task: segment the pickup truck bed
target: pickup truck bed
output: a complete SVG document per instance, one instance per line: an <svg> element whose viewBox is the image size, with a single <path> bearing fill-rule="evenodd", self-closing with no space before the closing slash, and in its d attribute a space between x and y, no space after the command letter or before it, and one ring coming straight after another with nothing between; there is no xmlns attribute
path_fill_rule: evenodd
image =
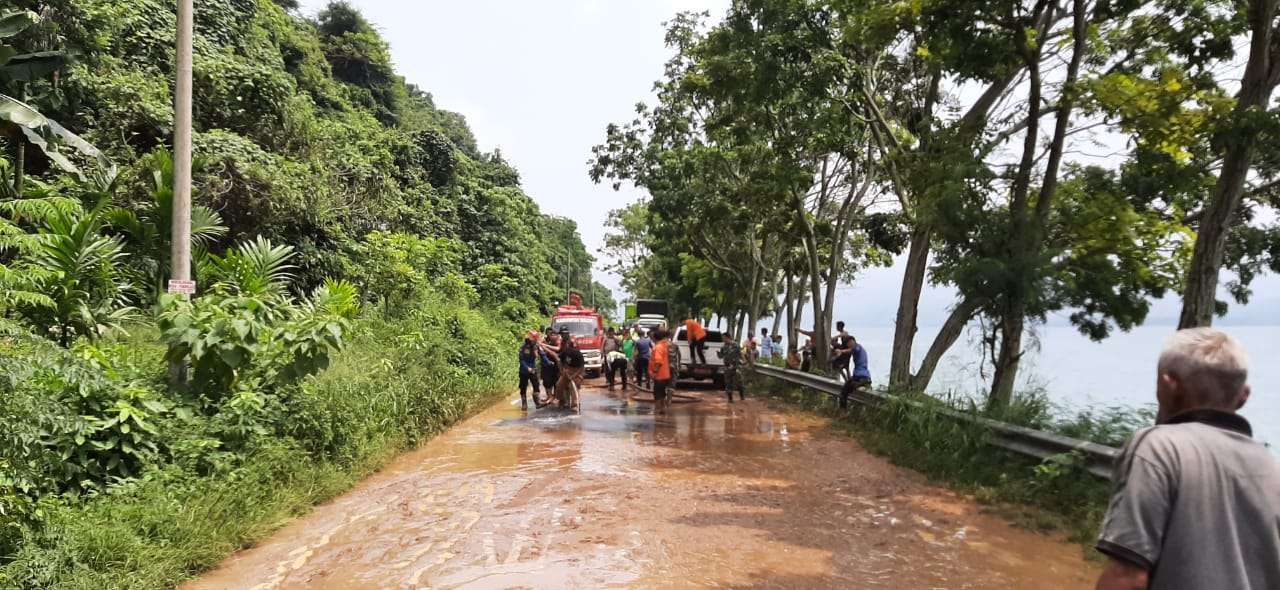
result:
<svg viewBox="0 0 1280 590"><path fill-rule="evenodd" d="M694 365L691 361L691 354L686 329L681 325L674 334L673 342L678 352L678 374L680 379L687 379L702 380L711 379L719 383L724 378L724 364L718 353L723 344L723 334L716 330L708 329L705 347L706 364Z"/></svg>

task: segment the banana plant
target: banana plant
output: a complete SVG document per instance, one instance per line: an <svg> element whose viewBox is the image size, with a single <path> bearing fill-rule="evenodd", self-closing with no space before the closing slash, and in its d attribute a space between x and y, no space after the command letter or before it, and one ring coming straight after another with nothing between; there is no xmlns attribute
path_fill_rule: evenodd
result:
<svg viewBox="0 0 1280 590"><path fill-rule="evenodd" d="M16 128L20 133L13 136L18 147L17 164L13 178L14 191L20 193L22 189L25 142L29 142L38 148L59 168L83 178L81 171L61 148L68 147L95 161L101 169L113 169L114 165L100 150L54 121L46 117L25 101L24 89L28 83L45 78L68 64L69 56L63 51L22 52L6 41L40 22L40 16L30 11L11 11L0 14L0 124L11 129ZM11 97L8 92L18 94L19 98Z"/></svg>

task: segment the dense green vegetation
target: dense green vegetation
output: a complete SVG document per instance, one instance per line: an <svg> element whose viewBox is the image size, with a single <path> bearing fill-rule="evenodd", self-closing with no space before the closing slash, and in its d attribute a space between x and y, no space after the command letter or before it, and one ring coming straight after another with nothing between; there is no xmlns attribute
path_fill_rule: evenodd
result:
<svg viewBox="0 0 1280 590"><path fill-rule="evenodd" d="M171 154L174 5L156 0L20 0L0 16L0 375L0 586L23 588L164 588L204 568L371 471L393 453L436 433L510 386L515 374L506 362L517 338L574 288L612 312L612 295L591 278L591 259L572 221L545 215L521 189L519 173L498 154L481 152L461 115L443 110L394 72L386 45L371 24L344 2L334 2L313 21L289 12L292 3L263 0L199 1L195 46L195 177L192 240L198 297L164 295L170 269Z"/></svg>
<svg viewBox="0 0 1280 590"><path fill-rule="evenodd" d="M256 540L314 504L341 492L400 450L433 435L509 388L514 373L502 360L513 335L462 300L424 290L411 310L389 322L376 316L359 320L343 331L344 349L333 356L328 369L302 381L263 380L271 361L247 365L241 377L251 382L216 402L198 386L188 396L167 393L163 347L152 329L139 328L130 336L79 345L69 351L17 329L4 334L0 354L0 417L5 427L0 447L0 499L6 511L0 517L0 588L163 588L213 565L234 550Z"/></svg>
<svg viewBox="0 0 1280 590"><path fill-rule="evenodd" d="M337 1L310 23L268 0L221 0L197 11L195 51L196 202L217 213L228 230L208 245L214 252L258 236L297 248L297 289L306 291L329 277L357 277L359 249L372 231L451 240L462 279L476 289L483 305L542 313L565 296L564 276L572 276L574 289L591 293L591 261L571 221L542 214L520 187L520 174L497 153L482 153L461 115L437 108L431 96L395 75L387 47L374 28L347 4ZM42 14L42 21L9 41L28 50L64 49L76 57L54 75L21 84L31 106L89 142L121 167L113 204L137 210L153 201L153 167L138 165L167 143L172 125L171 89L175 17L170 4L149 0L124 3L106 0L17 1L17 6ZM40 150L25 149L25 174L48 180L56 164ZM10 163L23 143L11 132L3 140ZM613 309L608 292L600 292L601 308ZM571 259L572 273L562 268Z"/></svg>
<svg viewBox="0 0 1280 590"><path fill-rule="evenodd" d="M304 19L289 0L200 0L195 39L195 199L192 272L202 287L194 300L163 294L169 273L174 12L164 0L9 0L0 16L0 587L164 587L193 574L377 467L386 457L461 418L513 380L504 358L522 329L535 325L572 289L612 314L612 295L591 277L592 260L571 220L545 215L521 188L519 172L498 153L481 151L465 120L398 75L377 29L344 1ZM1256 273L1280 269L1280 228L1267 220L1280 194L1280 158L1274 157L1277 0L992 1L737 0L717 25L689 13L671 21L667 41L673 50L653 107L639 107L635 121L609 127L590 164L594 180L640 185L652 198L614 213L607 248L628 290L745 326L770 316L796 341L803 310L810 307L819 344L828 338L836 289L866 268L906 257L889 384L897 390L925 390L940 357L972 322L983 329L993 381L985 411L1082 436L1110 438L1132 425L1123 418L1053 424L1013 392L1026 331L1059 311L1094 339L1144 322L1151 298L1183 293L1183 325L1206 324L1227 305L1214 299L1221 269L1233 272L1230 295L1242 302ZM1034 503L1075 522L1094 522L1100 493L1065 465L1046 464L1011 474L982 450L980 433L960 431L931 415L896 406L869 418L871 448L995 498ZM910 366L924 281L953 286L959 297L919 368ZM1110 163L1076 156L1106 134L1123 146Z"/></svg>
<svg viewBox="0 0 1280 590"><path fill-rule="evenodd" d="M1274 137L1280 117L1270 95L1279 82L1273 47L1280 28L1276 0L1132 0L927 0L922 2L735 0L720 20L684 13L669 23L667 42L672 52L652 105L639 105L634 120L609 126L589 165L596 182L632 183L650 193L649 201L614 212L606 247L626 286L641 296L667 297L680 307L727 319L731 330L769 316L796 343L803 309L810 308L819 367L824 365L837 287L854 280L861 269L902 257L904 269L888 380L894 390L926 391L941 357L972 324L981 331L992 411L1011 404L1026 336L1053 314L1065 315L1086 336L1097 340L1144 323L1152 300L1180 292L1183 302L1182 326L1205 325L1228 306L1217 297L1220 273L1228 271L1225 289L1236 302L1248 301L1250 281L1261 271L1280 272L1280 225L1274 221L1280 187ZM919 364L914 366L920 297L926 282L952 288L958 297Z"/></svg>
<svg viewBox="0 0 1280 590"><path fill-rule="evenodd" d="M752 389L791 406L813 411L832 418L834 428L852 435L868 450L887 457L894 463L921 472L934 481L957 489L1019 524L1035 530L1061 532L1086 548L1086 555L1097 556L1092 550L1110 495L1110 483L1088 474L1082 457L1068 454L1038 464L1028 458L988 445L992 433L983 427L959 422L945 413L957 410L974 416L987 413L970 399L941 400L921 394L892 397L884 407L868 408L855 404L850 410L842 410L826 396L776 380L757 376ZM995 418L1019 425L1118 446L1135 430L1150 423L1153 415L1124 408L1084 411L1066 419L1056 418L1045 394L1037 393L1020 395Z"/></svg>

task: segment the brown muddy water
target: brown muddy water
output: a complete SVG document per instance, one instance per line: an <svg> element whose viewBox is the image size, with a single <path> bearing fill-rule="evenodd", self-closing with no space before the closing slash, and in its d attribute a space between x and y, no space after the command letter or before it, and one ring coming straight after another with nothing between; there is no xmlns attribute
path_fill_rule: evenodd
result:
<svg viewBox="0 0 1280 590"><path fill-rule="evenodd" d="M508 398L396 461L349 493L296 520L254 548L242 552L184 589L517 588L1091 588L1097 570L1082 559L1081 548L1014 527L981 511L970 501L924 482L922 477L867 453L849 438L829 432L822 418L766 406L757 400L727 404L717 392L695 392L666 416L654 416L648 403L633 401L624 406L620 394L596 388L584 392L581 415L550 409L524 413Z"/></svg>

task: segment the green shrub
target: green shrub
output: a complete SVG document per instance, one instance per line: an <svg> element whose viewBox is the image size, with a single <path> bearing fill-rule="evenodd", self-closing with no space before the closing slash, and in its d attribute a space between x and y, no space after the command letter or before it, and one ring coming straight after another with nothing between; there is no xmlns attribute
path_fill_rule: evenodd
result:
<svg viewBox="0 0 1280 590"><path fill-rule="evenodd" d="M120 238L103 234L104 213L110 198L108 190L92 196L97 204L88 209L48 185L32 191L39 196L0 202L0 213L8 219L0 221L0 226L7 239L0 241L0 251L13 250L17 255L12 271L34 277L25 288L43 295L40 300L0 297L0 302L12 300L12 310L46 336L68 347L77 337L98 337L103 331L102 326L117 326L132 315L132 310L127 303L127 295L133 288L124 278L122 263L125 253ZM25 235L15 232L22 225L30 226L32 231Z"/></svg>
<svg viewBox="0 0 1280 590"><path fill-rule="evenodd" d="M1137 430L1155 423L1156 409L1153 405L1136 409L1123 406L1111 406L1100 408L1088 408L1078 411L1074 415L1056 420L1050 429L1060 434L1083 440L1087 440L1114 447L1121 447L1132 435Z"/></svg>
<svg viewBox="0 0 1280 590"><path fill-rule="evenodd" d="M848 412L837 409L825 397L775 380L759 379L755 385L775 398L835 417L835 426L855 436L869 450L973 496L1021 524L1037 530L1065 530L1073 541L1091 543L1106 507L1109 485L1086 471L1084 457L1069 453L1040 462L988 445L993 433L978 424L956 420L950 413L961 412L976 417L990 417L969 396L941 399L921 394L894 395L877 408L856 407ZM994 417L1034 427L1050 428L1056 423L1049 404L1041 391L1019 394L1004 415Z"/></svg>
<svg viewBox="0 0 1280 590"><path fill-rule="evenodd" d="M81 408L110 418L121 399L138 406L129 395L153 395L163 377L162 348L154 343L154 332L141 328L130 341L64 350L11 326L6 346L0 346L0 388L22 383L24 396L0 395L0 443L25 438L27 447L5 445L0 451L0 463L45 466L8 472L0 480L0 500L6 510L0 521L0 558L0 588L164 588L213 565L232 551L262 537L289 517L345 489L398 451L444 429L507 389L515 373L503 353L515 345L514 328L490 313L427 288L401 318L368 317L353 323L327 369L289 383L265 387L255 378L201 412L192 410L184 396L164 397L165 411L146 414L148 450L133 473L121 472L93 486L93 495L60 493L57 452L36 434L40 422L14 429L41 415L45 421L73 420ZM96 406L41 402L50 392L86 391L83 381L29 379L52 359L110 392ZM349 312L348 295L316 294L305 305L337 314ZM15 448L29 449L18 457Z"/></svg>
<svg viewBox="0 0 1280 590"><path fill-rule="evenodd" d="M50 5L49 37L76 54L75 63L32 89L59 90L43 112L100 146L124 171L97 186L55 177L43 158L27 158L28 185L46 191L46 215L29 216L38 200L0 192L0 317L21 319L23 326L0 322L0 588L167 587L264 534L284 518L343 489L392 453L453 423L514 380L507 358L517 334L558 297L557 266L572 259L574 280L590 285L591 258L571 221L545 215L519 186L519 173L498 154L482 154L462 115L438 109L429 93L407 85L393 72L384 39L354 11L332 11L318 23L285 11L271 0L207 0L196 16L196 114L194 196L204 227L196 257L201 296L190 302L167 298L152 310L167 277L168 226L157 185L168 186L162 161L138 155L165 149L172 126L173 8L161 0L78 0ZM354 288L326 277L357 281L366 300L384 303L381 317L357 319ZM166 361L189 365L192 390L170 391ZM101 195L119 193L106 225L96 218ZM66 216L65 232L44 221L56 214ZM0 156L0 181L15 168Z"/></svg>
<svg viewBox="0 0 1280 590"><path fill-rule="evenodd" d="M425 238L411 234L375 231L367 234L361 242L353 247L351 255L351 275L367 295L378 299L384 315L393 316L402 314L415 296L426 288L446 286L458 272L464 246L461 242L447 238Z"/></svg>
<svg viewBox="0 0 1280 590"><path fill-rule="evenodd" d="M132 477L156 459L159 449L155 419L168 413L171 407L131 368L120 368L109 352L83 342L71 353L34 337L11 333L0 351L0 395L7 401L3 425L11 440L0 451L12 465L24 468L26 481L9 483L34 499L48 493L97 491L116 481Z"/></svg>

